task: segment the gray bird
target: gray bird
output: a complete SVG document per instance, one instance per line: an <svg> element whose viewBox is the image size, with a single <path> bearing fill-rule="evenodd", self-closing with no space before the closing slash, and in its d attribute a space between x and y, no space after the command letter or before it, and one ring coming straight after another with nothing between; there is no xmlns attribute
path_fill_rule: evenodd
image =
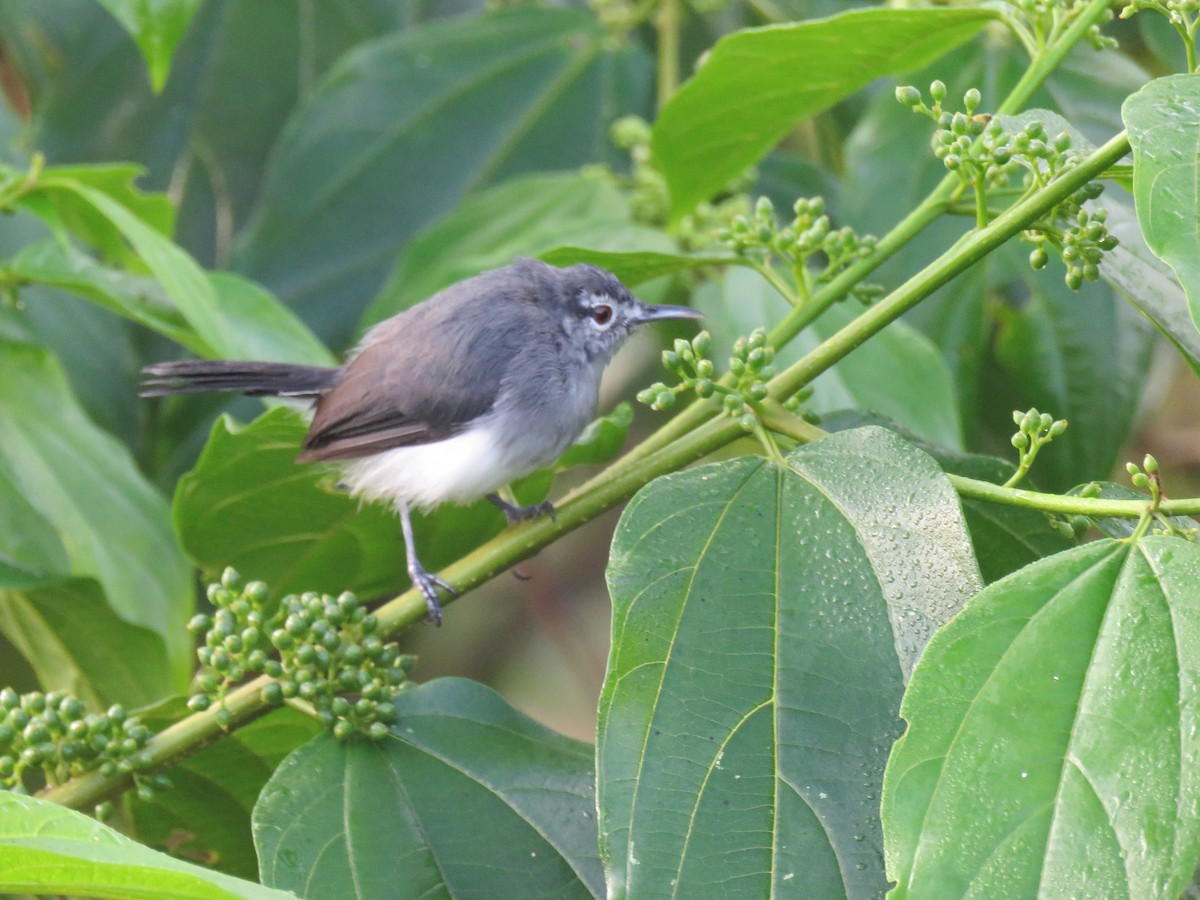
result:
<svg viewBox="0 0 1200 900"><path fill-rule="evenodd" d="M691 307L643 305L612 273L587 264L561 268L520 257L512 264L462 281L371 328L343 366L334 368L263 362L185 360L159 363L143 368L142 396L218 391L315 399L315 413L298 460L342 463L343 481L353 496L391 502L399 512L406 548L408 573L425 598L431 621L441 624L437 587L455 593L453 587L421 566L414 546L410 510L487 497L513 523L554 511L550 503L526 507L512 505L495 493L499 488L556 460L594 417L602 371L635 327L657 320L701 317Z"/></svg>

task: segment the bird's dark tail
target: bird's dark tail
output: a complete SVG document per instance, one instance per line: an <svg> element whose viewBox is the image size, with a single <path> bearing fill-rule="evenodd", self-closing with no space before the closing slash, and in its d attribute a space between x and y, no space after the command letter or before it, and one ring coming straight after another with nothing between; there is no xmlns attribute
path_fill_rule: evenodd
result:
<svg viewBox="0 0 1200 900"><path fill-rule="evenodd" d="M336 384L340 370L336 368L270 362L185 360L152 364L142 369L143 380L139 392L141 397L153 397L184 393L217 392L238 392L253 396L271 395L287 397L318 397Z"/></svg>

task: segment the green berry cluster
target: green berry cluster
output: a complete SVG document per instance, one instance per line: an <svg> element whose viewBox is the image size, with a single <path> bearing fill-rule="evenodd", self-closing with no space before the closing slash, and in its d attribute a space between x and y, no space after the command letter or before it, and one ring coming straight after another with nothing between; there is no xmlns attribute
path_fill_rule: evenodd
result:
<svg viewBox="0 0 1200 900"><path fill-rule="evenodd" d="M616 174L611 169L592 167L590 171L612 181L628 195L633 220L663 229L669 225L670 202L669 191L665 178L653 162L650 146L651 128L645 120L635 116L627 116L615 121L610 132L614 145L630 154L631 170L629 174ZM717 199L702 202L690 213L671 226L671 231L683 251L699 250L711 245L713 232L722 223L748 210L749 202L746 192L753 181L754 173L750 171L726 186Z"/></svg>
<svg viewBox="0 0 1200 900"><path fill-rule="evenodd" d="M711 338L707 331L700 332L691 342L681 339L675 342L674 349L663 352L663 365L681 380L673 387L659 382L637 394L638 401L660 411L672 408L680 394L692 390L700 400L721 394L723 412L736 419L744 430L750 432L755 430L763 403L768 397L768 382L775 373L773 348L767 343L765 331L758 329L748 337L739 337L734 345L728 369L734 380L733 386L715 381L715 366L707 356L711 350ZM787 399L783 405L793 412L798 411L800 403L811 395L811 389L806 389Z"/></svg>
<svg viewBox="0 0 1200 900"><path fill-rule="evenodd" d="M1106 227L1107 210L1100 208L1091 211L1081 205L1090 192L1082 192L1079 196L1068 199L1059 209L1068 213L1075 208L1074 218L1059 232L1060 254L1066 268L1065 283L1073 290L1079 290L1085 280L1095 282L1100 277L1099 265L1105 252L1114 249L1118 244L1117 238L1109 233ZM1043 242L1045 232L1037 231L1029 238L1037 244L1030 255L1030 262L1034 269L1044 268L1047 260ZM1094 183L1085 187L1100 187Z"/></svg>
<svg viewBox="0 0 1200 900"><path fill-rule="evenodd" d="M1068 426L1067 420L1056 420L1048 413L1041 413L1034 407L1025 412L1013 411L1013 420L1019 429L1011 438L1011 445L1018 450L1019 457L1018 468L1004 486L1011 487L1017 484L1028 472L1041 449L1055 438L1062 435Z"/></svg>
<svg viewBox="0 0 1200 900"><path fill-rule="evenodd" d="M947 92L945 84L938 79L930 84L929 93L933 106L927 105L920 90L910 85L896 87L896 100L916 113L930 118L937 126L931 140L933 152L949 171L957 173L966 185L981 183L992 188L1003 185L1018 168L1016 144L1021 140L1027 147L1032 138L1006 132L1000 120L986 114L975 114L982 99L978 89L972 87L963 96L964 112L951 112L943 107Z"/></svg>
<svg viewBox="0 0 1200 900"><path fill-rule="evenodd" d="M58 784L72 777L96 770L107 777L138 772L142 763L140 753L151 735L149 730L119 705L113 705L105 712L88 712L82 700L60 691L19 694L10 688L0 689L0 788L26 793L32 788L31 777L38 773L45 784ZM160 779L139 779L138 791L146 795L166 784Z"/></svg>
<svg viewBox="0 0 1200 900"><path fill-rule="evenodd" d="M203 710L222 700L230 688L251 675L266 674L276 680L263 687L263 701L276 706L295 698L307 702L337 738L344 740L359 732L375 740L386 737L389 724L395 720L393 701L405 683L414 658L401 654L395 642L386 642L378 635L378 623L348 591L336 597L311 592L287 597L272 611L266 587L260 581L242 585L237 573L227 568L220 583L210 586L208 596L215 609L213 615L197 615L189 624L190 630L205 637L197 653L203 669L196 682L200 692L188 700L192 710ZM229 712L222 705L217 714L222 725L229 725Z"/></svg>
<svg viewBox="0 0 1200 900"><path fill-rule="evenodd" d="M793 204L793 220L782 226L777 225L774 207L768 197L759 197L752 215L735 215L727 226L715 231L716 239L741 256L757 255L767 258L774 256L787 264L798 279L804 279L806 288L825 283L858 260L874 251L878 239L869 235L860 236L848 227L833 229L822 197L800 198ZM870 303L882 293L881 286L863 283L852 289L851 294L864 303ZM817 264L810 273L810 261Z"/></svg>

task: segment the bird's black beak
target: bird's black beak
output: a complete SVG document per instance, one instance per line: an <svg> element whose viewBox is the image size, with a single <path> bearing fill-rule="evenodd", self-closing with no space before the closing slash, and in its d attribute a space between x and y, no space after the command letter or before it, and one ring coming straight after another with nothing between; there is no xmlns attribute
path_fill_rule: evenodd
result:
<svg viewBox="0 0 1200 900"><path fill-rule="evenodd" d="M633 315L630 320L631 324L638 325L654 321L678 319L698 319L703 318L703 313L690 307L666 305L650 306L642 305Z"/></svg>

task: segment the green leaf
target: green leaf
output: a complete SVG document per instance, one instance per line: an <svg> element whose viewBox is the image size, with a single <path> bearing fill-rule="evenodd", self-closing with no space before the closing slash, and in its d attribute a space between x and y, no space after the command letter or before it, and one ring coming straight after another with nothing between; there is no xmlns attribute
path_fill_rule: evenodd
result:
<svg viewBox="0 0 1200 900"><path fill-rule="evenodd" d="M1194 372L1200 375L1200 335L1191 317L1187 298L1171 268L1154 256L1146 244L1133 209L1106 195L1102 204L1109 212L1108 229L1120 242L1114 250L1105 254L1101 262L1101 275L1126 300L1139 310L1175 347Z"/></svg>
<svg viewBox="0 0 1200 900"><path fill-rule="evenodd" d="M475 682L445 678L402 693L395 704L399 723L388 737L374 744L363 740L342 744L324 735L289 756L265 788L253 815L263 882L321 897L394 898L399 889L403 896L590 897L603 894L603 877L597 857L591 747L555 734L512 708L498 695Z"/></svg>
<svg viewBox="0 0 1200 900"><path fill-rule="evenodd" d="M139 210L84 181L50 169L39 179L39 190L28 195L20 202L36 213L41 211L35 200L41 196L52 196L58 208L89 210L105 222L110 232L126 239L203 344L206 354L230 358L262 358L301 362L327 362L329 355L296 317L261 290L228 275L214 283L192 258L140 215ZM226 315L218 288L233 294L228 304L237 314Z"/></svg>
<svg viewBox="0 0 1200 900"><path fill-rule="evenodd" d="M70 572L70 564L64 544L52 522L38 511L19 487L3 456L0 455L0 531L0 589L21 589L43 585L67 577Z"/></svg>
<svg viewBox="0 0 1200 900"><path fill-rule="evenodd" d="M1200 75L1174 75L1152 81L1125 101L1122 110L1134 156L1134 196L1139 221L1148 247L1172 268L1186 292L1193 321L1200 328L1200 164L1195 151L1200 137Z"/></svg>
<svg viewBox="0 0 1200 900"><path fill-rule="evenodd" d="M933 343L904 322L896 322L814 381L815 395L804 407L823 414L848 408L884 415L926 441L948 448L960 448L962 440L952 380ZM705 326L714 335L713 359L723 367L735 337L778 321L787 306L773 288L757 272L733 267L720 280L706 283L696 293L695 306L705 313ZM815 324L777 353L777 368L783 369L850 322L864 308L850 299L829 309Z"/></svg>
<svg viewBox="0 0 1200 900"><path fill-rule="evenodd" d="M403 242L474 190L522 172L573 169L608 153L607 124L620 113L641 108L649 68L641 51L607 49L608 35L591 14L576 10L520 7L414 29L362 44L339 61L301 106L275 152L256 213L238 243L234 267L263 282L337 344L349 339L357 320L353 298L374 295ZM345 299L334 308L326 299L333 292Z"/></svg>
<svg viewBox="0 0 1200 900"><path fill-rule="evenodd" d="M106 266L68 243L47 239L26 246L3 265L4 276L17 280L56 287L86 298L100 306L167 337L195 353L207 352L207 346L167 300L158 284L149 278L128 273Z"/></svg>
<svg viewBox="0 0 1200 900"><path fill-rule="evenodd" d="M144 173L140 166L126 163L108 164L51 166L40 171L35 191L22 199L34 199L44 189L47 200L55 205L65 224L93 245L107 249L117 247L110 222L103 212L90 205L76 203L70 190L62 191L64 185L79 184L104 195L128 210L163 237L170 238L174 226L175 209L166 194L143 191L137 184Z"/></svg>
<svg viewBox="0 0 1200 900"><path fill-rule="evenodd" d="M603 850L611 897L655 895L669 884L676 896L721 896L735 884L737 895L874 896L886 890L876 801L906 676L932 631L950 617L981 584L954 490L932 460L885 429L869 427L830 436L793 452L786 468L751 457L691 469L655 480L632 500L618 526L607 575L614 606L613 645L601 698L596 760Z"/></svg>
<svg viewBox="0 0 1200 900"><path fill-rule="evenodd" d="M882 803L889 877L897 881L892 897L1070 896L1084 884L1093 896L1177 897L1193 875L1200 852L1200 736L1194 699L1200 680L1200 547L1176 538L1147 537L1134 545L1101 540L1042 561L987 588L932 639L914 673L901 712L910 725L889 760Z"/></svg>
<svg viewBox="0 0 1200 900"><path fill-rule="evenodd" d="M173 54L201 0L98 0L102 5L115 17L134 39L145 60L150 82L155 91L160 91L166 82Z"/></svg>
<svg viewBox="0 0 1200 900"><path fill-rule="evenodd" d="M64 894L125 900L253 900L295 896L234 878L174 858L145 847L85 815L45 801L0 790L0 893L45 895Z"/></svg>
<svg viewBox="0 0 1200 900"><path fill-rule="evenodd" d="M307 426L294 412L278 407L243 427L226 417L219 418L194 469L179 480L174 500L173 518L182 546L197 565L213 573L231 565L246 578L264 580L277 597L296 591L353 591L366 598L395 593L408 584L405 547L398 517L384 504L365 504L336 489L336 467L295 463ZM414 516L414 530L422 564L434 571L500 531L503 519L491 505L481 501L468 507L445 505L429 516Z"/></svg>
<svg viewBox="0 0 1200 900"><path fill-rule="evenodd" d="M656 121L652 133L652 154L668 180L673 218L686 214L760 159L802 119L829 108L883 75L921 68L976 34L996 13L983 9L860 9L819 21L744 30L719 40L701 69L669 100Z"/></svg>
<svg viewBox="0 0 1200 900"><path fill-rule="evenodd" d="M34 345L0 340L0 478L11 479L0 499L10 492L20 494L58 533L67 552L71 574L96 578L114 612L127 622L148 628L167 642L171 682L180 687L190 668L191 642L184 628L192 605L191 573L170 531L166 502L138 471L126 448L83 416L69 389L60 367L48 352Z"/></svg>
<svg viewBox="0 0 1200 900"><path fill-rule="evenodd" d="M640 249L671 244L662 232L633 225L627 200L610 182L573 173L524 175L470 196L407 243L389 279L364 316L367 326L409 307L463 278L510 263L515 256L540 254L569 242L600 249Z"/></svg>
<svg viewBox="0 0 1200 900"><path fill-rule="evenodd" d="M149 801L133 796L130 808L137 837L149 845L170 849L171 854L197 860L228 874L257 880L258 868L251 827L251 813L261 791L286 756L324 730L316 720L290 709L279 709L191 755L165 772L171 783L170 789L158 792ZM187 712L181 701L173 711L180 716L139 715L142 722L156 732Z"/></svg>
<svg viewBox="0 0 1200 900"><path fill-rule="evenodd" d="M0 631L17 648L33 668L43 689L67 691L98 710L116 702L134 708L149 704L179 688L180 682L173 675L163 638L149 629L129 623L115 613L97 582L89 578L74 578L18 590L0 590Z"/></svg>

